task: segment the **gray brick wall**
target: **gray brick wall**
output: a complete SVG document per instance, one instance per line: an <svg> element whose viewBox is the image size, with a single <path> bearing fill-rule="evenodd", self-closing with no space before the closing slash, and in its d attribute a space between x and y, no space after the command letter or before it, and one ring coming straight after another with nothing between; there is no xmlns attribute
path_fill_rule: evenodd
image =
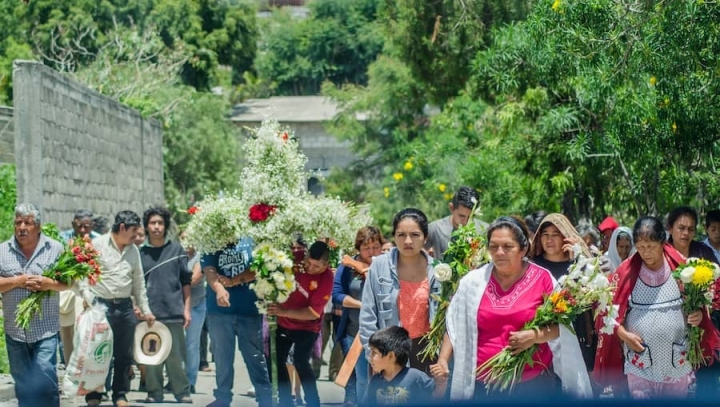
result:
<svg viewBox="0 0 720 407"><path fill-rule="evenodd" d="M15 163L14 152L14 134L13 111L11 107L0 106L0 164L7 163Z"/></svg>
<svg viewBox="0 0 720 407"><path fill-rule="evenodd" d="M112 219L117 211L128 209L141 213L148 205L164 204L162 130L158 121L142 119L139 113L74 81L37 62L16 61L14 67L15 147L19 202L32 202L41 209L45 220L57 223L62 228L68 227L76 208L86 208Z"/></svg>

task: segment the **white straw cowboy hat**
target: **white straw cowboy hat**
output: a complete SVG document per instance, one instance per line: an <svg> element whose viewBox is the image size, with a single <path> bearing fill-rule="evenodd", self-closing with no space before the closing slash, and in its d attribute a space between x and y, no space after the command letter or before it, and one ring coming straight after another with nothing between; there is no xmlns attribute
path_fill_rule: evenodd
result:
<svg viewBox="0 0 720 407"><path fill-rule="evenodd" d="M172 347L172 336L166 325L159 322L155 321L151 327L146 322L142 322L136 326L134 338L134 359L138 364L147 365L161 365L168 357Z"/></svg>

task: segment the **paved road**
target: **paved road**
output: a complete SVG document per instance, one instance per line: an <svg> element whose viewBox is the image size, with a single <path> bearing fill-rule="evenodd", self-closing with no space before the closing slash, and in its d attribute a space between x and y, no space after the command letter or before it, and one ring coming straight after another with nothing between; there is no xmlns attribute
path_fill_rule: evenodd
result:
<svg viewBox="0 0 720 407"><path fill-rule="evenodd" d="M246 391L252 387L242 358L236 351L234 390L233 406L253 407L258 405L254 399L246 395ZM323 366L318 386L322 403L327 406L342 405L344 393L343 389L328 380L328 371L327 366ZM193 406L206 406L214 400L212 393L215 387L215 372L205 373L200 371L196 387L197 393L193 395ZM129 394L129 399L131 406L142 406L146 405L143 401L148 394L134 391ZM172 406L176 407L189 404L177 404L172 394L165 393L165 403L146 404L149 406ZM85 406L84 399L80 398L73 399L61 399L61 407L68 407ZM6 402L0 402L0 407L17 407L17 399ZM132 389L137 390L139 383L139 372L136 372L136 377L132 384ZM112 402L104 402L102 406L112 407ZM329 360L330 353L328 349L325 360ZM214 364L210 365L214 370Z"/></svg>

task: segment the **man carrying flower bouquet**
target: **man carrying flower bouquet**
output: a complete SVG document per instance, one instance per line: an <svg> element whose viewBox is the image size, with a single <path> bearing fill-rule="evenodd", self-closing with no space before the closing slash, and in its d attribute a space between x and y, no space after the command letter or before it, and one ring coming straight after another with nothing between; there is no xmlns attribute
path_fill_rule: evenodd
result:
<svg viewBox="0 0 720 407"><path fill-rule="evenodd" d="M15 314L19 303L32 292L47 291L64 291L67 285L41 275L44 270L56 262L63 249L60 243L49 238L41 233L41 218L38 210L32 204L22 203L15 208L14 237L0 245L0 290L3 294L2 303L8 356L11 374L15 383L15 391L20 407L33 406L59 406L59 393L56 367L57 333L59 329L59 296L53 295L42 302L42 317L32 318L28 329L17 328Z"/></svg>
<svg viewBox="0 0 720 407"><path fill-rule="evenodd" d="M81 280L78 285L82 296L87 305L97 302L107 307L107 318L113 332L114 342L113 352L114 364L112 391L113 404L117 407L125 407L129 406L126 396L130 389L130 381L128 370L134 362L133 355L134 330L137 322L131 297L134 297L149 326L156 320L149 307L139 249L132 242L141 225L141 218L133 211L122 211L117 214L110 233L101 236L93 240L92 244L99 254L99 260L103 278L93 285L89 285L86 280ZM101 393L91 392L86 396L87 406L99 406L102 398Z"/></svg>
<svg viewBox="0 0 720 407"><path fill-rule="evenodd" d="M207 297L207 323L216 366L216 388L214 392L215 400L207 407L229 407L233 397L234 357L237 345L245 362L251 382L255 390L257 403L261 407L269 407L271 403L271 386L264 351L262 332L262 317L259 313L256 305L257 297L249 285L255 278L255 273L250 271L253 243L252 239L244 238L237 243L229 244L226 248L215 253L203 256L201 263L208 282Z"/></svg>
<svg viewBox="0 0 720 407"><path fill-rule="evenodd" d="M318 241L309 246L309 256L305 261L304 272L296 271L295 277L298 287L283 304L270 304L267 311L268 315L276 315L278 326L276 333L277 347L276 359L278 367L284 365L292 345L294 345L294 364L300 378L308 407L320 407L320 401L314 372L310 363L311 352L321 329L322 317L325 306L329 300L332 292L334 275L329 267L329 248L326 243ZM278 369L279 402L281 407L289 407L293 405L290 388L290 379L286 369Z"/></svg>

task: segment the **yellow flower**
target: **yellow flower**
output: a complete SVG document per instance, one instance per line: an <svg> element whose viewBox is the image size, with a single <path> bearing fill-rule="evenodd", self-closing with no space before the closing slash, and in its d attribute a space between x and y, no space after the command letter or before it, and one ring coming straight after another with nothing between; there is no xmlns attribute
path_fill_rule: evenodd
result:
<svg viewBox="0 0 720 407"><path fill-rule="evenodd" d="M674 134L675 133L677 132L677 127L678 127L676 123L674 122L671 127Z"/></svg>
<svg viewBox="0 0 720 407"><path fill-rule="evenodd" d="M708 284L712 281L713 277L713 270L709 267L705 265L699 265L695 267L695 272L692 280L693 284L701 286Z"/></svg>
<svg viewBox="0 0 720 407"><path fill-rule="evenodd" d="M453 195L449 193L446 193L443 195L444 199L448 200L448 201L452 199Z"/></svg>
<svg viewBox="0 0 720 407"><path fill-rule="evenodd" d="M288 291L293 289L293 282L288 280L285 280L284 284L286 289L288 290Z"/></svg>
<svg viewBox="0 0 720 407"><path fill-rule="evenodd" d="M387 187L386 186L383 190L385 198L388 198L390 195L390 189Z"/></svg>
<svg viewBox="0 0 720 407"><path fill-rule="evenodd" d="M649 80L649 82L651 86L655 86L657 81L656 77L655 76L651 76Z"/></svg>
<svg viewBox="0 0 720 407"><path fill-rule="evenodd" d="M438 186L439 191L441 192L445 192L446 188L446 185L444 183L440 183Z"/></svg>
<svg viewBox="0 0 720 407"><path fill-rule="evenodd" d="M408 161L404 163L404 169L407 171L409 171L413 169L413 165L412 162Z"/></svg>
<svg viewBox="0 0 720 407"><path fill-rule="evenodd" d="M555 0L552 5L551 7L553 11L558 12L559 9L561 5L561 1L559 0Z"/></svg>
<svg viewBox="0 0 720 407"><path fill-rule="evenodd" d="M561 297L561 293L560 292L556 292L552 294L551 294L550 298L549 298L552 303L555 304L559 301Z"/></svg>
<svg viewBox="0 0 720 407"><path fill-rule="evenodd" d="M557 313L562 313L566 312L568 308L567 305L566 301L564 299L560 299L555 305L554 307L554 311Z"/></svg>
<svg viewBox="0 0 720 407"><path fill-rule="evenodd" d="M393 174L393 179L394 177L395 181L399 181L403 179L404 176L403 173L399 172L397 172Z"/></svg>

